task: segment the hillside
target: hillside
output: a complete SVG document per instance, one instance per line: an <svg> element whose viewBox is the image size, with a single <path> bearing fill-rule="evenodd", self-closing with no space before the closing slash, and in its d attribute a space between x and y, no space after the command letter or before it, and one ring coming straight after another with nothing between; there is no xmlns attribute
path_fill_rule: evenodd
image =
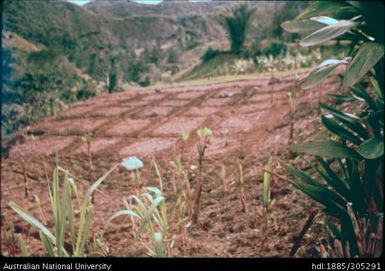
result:
<svg viewBox="0 0 385 271"><path fill-rule="evenodd" d="M111 55L119 59L117 65L120 72L122 81L140 81L141 76L127 75L131 63L135 63L138 57L145 62L139 54L147 49L151 57L151 53L158 54L157 59L148 62L153 63L159 74L175 69L168 64L182 65L187 60L182 56L190 50L197 47L204 47L207 42L214 41L219 45L226 41L226 35L216 21L217 14L234 5L222 2L170 3L166 1L158 5L146 5L125 1L93 1L84 6L79 6L63 1L34 1L24 0L16 1L10 0L3 3L3 19L4 31L13 32L30 42L41 44L49 48L55 47L79 68L84 70L97 80L104 80L105 72L110 69L109 60ZM258 2L250 5L256 7L256 19L250 32L255 37L262 34L272 23L272 14L281 8L282 4L278 3ZM168 48L172 49L176 55L176 60L168 62L166 58L170 52ZM98 66L97 71L92 67L96 62ZM148 68L143 67L143 74L147 73ZM195 55L193 62L201 56ZM152 82L160 79L152 78Z"/></svg>
<svg viewBox="0 0 385 271"><path fill-rule="evenodd" d="M7 144L13 132L46 116L52 116L64 109L66 105L106 92L127 90L134 87L151 85L161 82L171 82L176 78L183 78L183 74L199 64L205 51L210 47L225 51L230 47L226 34L217 21L218 15L233 7L236 3L218 1L196 2L179 2L165 1L157 5L146 5L128 1L92 1L82 7L63 0L48 1L32 0L8 0L1 3L3 20L2 69L7 76L3 76L2 87L3 108L2 113L2 152ZM247 41L248 48L257 41L267 38L279 25L274 14L285 8L285 4L278 2L255 2L248 5L256 10ZM293 11L302 5L295 5L289 10L288 17L293 16ZM198 76L206 77L200 72ZM33 95L34 91L40 94Z"/></svg>

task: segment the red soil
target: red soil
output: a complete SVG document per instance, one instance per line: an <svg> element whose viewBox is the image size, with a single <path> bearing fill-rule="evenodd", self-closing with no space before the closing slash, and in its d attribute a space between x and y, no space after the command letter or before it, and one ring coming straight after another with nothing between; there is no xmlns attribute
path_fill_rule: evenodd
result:
<svg viewBox="0 0 385 271"><path fill-rule="evenodd" d="M10 201L14 201L27 208L35 215L39 217L32 195L39 195L43 209L49 210L46 174L50 177L55 161L55 147L59 152L60 165L82 180L89 180L87 148L80 136L87 132L95 133L91 145L94 169L93 176L100 176L124 157L135 155L144 160L143 177L145 185L159 185L150 164L153 157L161 165L166 198L174 197L172 185L175 174L170 164L177 154L183 152L187 170L192 165L197 165L196 129L209 126L215 135L210 139L204 162L205 181L203 191L200 224L187 229L188 238L187 243L183 245L178 234L172 252L173 256L215 256L256 257L272 256L287 257L295 237L307 218L309 209L317 205L281 179L273 178L272 196L275 202L270 214L276 222L270 225L269 243L265 251L260 248L261 219L257 210L260 205L262 170L268 156L274 155L287 160L288 118L289 107L287 95L294 85L294 76L287 76L275 85L272 105L270 92L273 88L267 79L237 81L200 86L173 87L156 92L154 88L99 96L82 103L78 103L64 112L57 118L48 119L33 127L44 132L42 136L34 139L27 136L24 143L14 146L10 152L10 157L1 161L1 177L2 237L10 223L21 226L27 225L7 206ZM134 192L133 185L129 181L129 174L121 168L112 173L101 186L95 197L95 219L92 229L92 233L100 233L109 217L122 207L121 200ZM336 90L336 76L312 91L301 92L299 96L297 116L294 128L294 141L307 141L318 133L319 117L317 113L318 96ZM144 256L143 246L134 242L129 219L121 219L108 225L104 238L114 256ZM297 256L311 257L318 254L314 251L320 229L320 225L314 225L304 239ZM236 179L236 160L241 160L245 173L245 197L250 210L243 214ZM35 256L42 252L40 243L29 236L27 243ZM221 165L226 166L228 193L224 195L220 173ZM181 129L192 133L186 143L180 139ZM25 197L25 175L29 184L29 196ZM78 186L84 190L87 181L81 181ZM2 252L7 248L2 238Z"/></svg>

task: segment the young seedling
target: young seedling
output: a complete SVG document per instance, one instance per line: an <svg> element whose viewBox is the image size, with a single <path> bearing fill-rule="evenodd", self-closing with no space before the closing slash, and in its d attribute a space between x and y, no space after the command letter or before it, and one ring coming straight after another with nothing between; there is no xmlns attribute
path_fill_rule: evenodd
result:
<svg viewBox="0 0 385 271"><path fill-rule="evenodd" d="M227 183L227 174L225 165L222 164L221 167L221 172L220 174L222 182L223 192L224 196L227 196L227 190L228 192Z"/></svg>
<svg viewBox="0 0 385 271"><path fill-rule="evenodd" d="M25 197L28 198L29 196L29 189L28 178L27 176L25 164L23 162L24 176L24 181Z"/></svg>
<svg viewBox="0 0 385 271"><path fill-rule="evenodd" d="M4 230L4 237L3 241L7 250L7 255L3 255L6 256L10 256L8 257L16 256L17 254L17 242L16 238L17 238L15 233L13 224L12 224Z"/></svg>
<svg viewBox="0 0 385 271"><path fill-rule="evenodd" d="M186 130L182 130L180 135L183 142L181 149L181 159L183 164L184 160L184 156L185 148L185 144L189 138L190 136L189 132L185 131Z"/></svg>
<svg viewBox="0 0 385 271"><path fill-rule="evenodd" d="M263 224L261 234L262 232L262 243L261 241L262 250L264 251L266 247L266 245L268 238L268 226L269 212L269 208L271 204L271 174L269 173L272 169L272 166L273 160L270 156L266 166L267 171L264 171L263 187L262 196L262 200L263 220Z"/></svg>
<svg viewBox="0 0 385 271"><path fill-rule="evenodd" d="M245 213L247 213L248 209L247 207L245 194L244 189L244 174L243 167L239 160L237 160L237 173L239 189L241 203L242 205L242 211Z"/></svg>
<svg viewBox="0 0 385 271"><path fill-rule="evenodd" d="M275 88L275 84L279 82L278 78L275 77L272 69L271 77L269 83L270 86L271 84L270 97L270 106L272 106L274 101L274 94Z"/></svg>
<svg viewBox="0 0 385 271"><path fill-rule="evenodd" d="M155 187L144 187L142 194L137 196L135 195L129 196L125 202L126 209L116 212L108 221L106 225L111 221L120 216L129 216L139 220L139 225L135 234L135 240L141 239L142 243L146 248L151 256L160 257L165 257L166 253L170 246L172 239L168 238L169 230L169 221L170 217L167 212L166 207L165 199L161 191ZM152 246L148 246L142 237L144 233L150 238ZM130 206L127 202L132 200L135 204Z"/></svg>
<svg viewBox="0 0 385 271"><path fill-rule="evenodd" d="M77 257L83 257L87 255L87 244L89 241L89 233L93 218L93 207L91 203L92 195L98 187L116 167L116 165L89 187L80 203L78 200L79 216L76 215L76 211L74 207L72 193L76 193L76 199L79 199L75 183L69 176L68 171L64 170L57 164L54 170L52 184L49 188L49 193L53 217L54 232L53 233L40 221L13 201L8 204L18 215L33 227L39 231L40 238L48 257L66 257L70 256ZM65 176L60 182L60 173ZM66 236L69 236L69 242L66 241ZM77 218L79 218L78 223L75 223ZM62 186L58 185L62 182Z"/></svg>
<svg viewBox="0 0 385 271"><path fill-rule="evenodd" d="M181 181L181 186L176 190L182 190L182 192L184 200L184 207L183 207L187 212L189 218L192 218L193 208L192 195L190 185L188 174L185 170L180 156L176 156L176 157L172 163L171 163L174 168L176 172L174 179L177 179Z"/></svg>
<svg viewBox="0 0 385 271"><path fill-rule="evenodd" d="M93 138L93 134L89 132L88 132L81 137L82 141L86 143L87 145L87 152L89 163L89 181L92 181L93 179L93 166L92 157L91 146L91 142Z"/></svg>
<svg viewBox="0 0 385 271"><path fill-rule="evenodd" d="M202 172L204 155L209 143L209 138L212 134L212 130L208 128L205 127L198 130L197 129L197 134L199 138L199 141L197 145L199 170L198 175L195 192L194 206L194 210L192 218L192 223L195 224L198 222L199 215L200 209L200 201L203 184L203 179Z"/></svg>
<svg viewBox="0 0 385 271"><path fill-rule="evenodd" d="M290 120L289 133L288 144L289 154L289 158L293 160L294 154L291 149L291 145L293 144L294 132L294 121L295 123L294 115L298 97L297 98L297 93L299 86L299 78L298 74L296 74L295 81L295 85L293 90L288 93L289 101L289 116Z"/></svg>
<svg viewBox="0 0 385 271"><path fill-rule="evenodd" d="M39 212L39 214L41 221L45 224L47 224L47 219L41 207L41 205L40 198L36 195L34 195L36 206Z"/></svg>
<svg viewBox="0 0 385 271"><path fill-rule="evenodd" d="M140 189L142 184L140 178L141 174L140 170L143 166L144 165L142 161L138 158L134 156L133 156L122 160L121 165L131 173L131 179L133 182L138 193Z"/></svg>

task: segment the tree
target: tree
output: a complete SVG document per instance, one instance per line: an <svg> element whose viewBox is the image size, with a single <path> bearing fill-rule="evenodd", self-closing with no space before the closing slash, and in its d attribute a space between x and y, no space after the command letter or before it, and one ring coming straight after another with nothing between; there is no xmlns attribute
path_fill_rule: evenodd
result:
<svg viewBox="0 0 385 271"><path fill-rule="evenodd" d="M178 59L176 52L172 49L170 49L168 53L167 62L171 64L173 64L177 63Z"/></svg>
<svg viewBox="0 0 385 271"><path fill-rule="evenodd" d="M117 86L118 81L117 78L117 73L116 60L117 59L113 58L111 60L111 66L110 71L108 77L109 78L108 91L110 93L114 92Z"/></svg>
<svg viewBox="0 0 385 271"><path fill-rule="evenodd" d="M249 27L254 10L252 9L248 9L247 5L243 4L231 10L231 15L219 15L218 21L223 28L227 32L231 46L231 52L237 54L241 52L247 36L247 32Z"/></svg>

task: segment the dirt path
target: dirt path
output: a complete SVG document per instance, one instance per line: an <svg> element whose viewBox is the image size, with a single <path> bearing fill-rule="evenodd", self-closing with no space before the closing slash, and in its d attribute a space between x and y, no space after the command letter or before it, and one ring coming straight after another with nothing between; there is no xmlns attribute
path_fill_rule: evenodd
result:
<svg viewBox="0 0 385 271"><path fill-rule="evenodd" d="M259 223L254 209L259 205L261 170L268 155L285 155L287 146L289 105L287 93L295 86L293 76L288 76L273 84L269 84L269 79L238 81L201 86L188 86L156 90L152 88L100 96L72 106L55 118L49 118L34 126L25 129L25 133L42 135L27 137L25 142L12 148L8 159L2 160L1 192L2 222L23 225L21 221L6 205L11 201L16 201L38 215L32 195L39 195L43 208L49 208L46 176L50 177L57 150L61 165L83 181L80 185L89 182L87 145L81 140L81 135L91 131L94 135L91 145L93 160L93 176L100 176L114 164L125 157L134 155L144 160L146 185L157 185L156 179L151 171L151 160L155 159L161 164L166 182L171 172L169 163L182 149L189 165L196 164L196 128L210 127L214 133L207 151L206 164L207 182L204 189L201 225L191 230L188 245L182 246L177 242L174 252L174 256L286 256L292 243L291 236L300 230L301 223L307 218L303 208L307 203L306 199L286 184L277 180L273 191L276 203L273 215L280 225L273 226L271 246L265 251L261 251L258 242ZM96 221L94 231L98 232L109 216L122 207L121 200L132 193L132 188L127 182L128 174L120 169L110 176L96 195L95 208ZM301 92L296 112L298 120L295 125L295 140L306 139L316 134L318 96L336 89L336 78L332 78L313 92ZM241 206L236 195L224 198L218 171L223 163L228 169L230 189L236 191L234 167L237 158L241 159L246 171L247 199L254 214L239 214ZM144 255L133 242L128 219L109 226L105 236L113 255ZM181 140L180 133L183 129L192 135L187 143ZM309 243L304 253L309 253L314 240L304 240ZM31 237L28 242L34 247L40 247ZM171 193L172 185L168 182L165 189ZM292 209L289 205L289 201L296 201ZM28 182L28 196L24 193Z"/></svg>

